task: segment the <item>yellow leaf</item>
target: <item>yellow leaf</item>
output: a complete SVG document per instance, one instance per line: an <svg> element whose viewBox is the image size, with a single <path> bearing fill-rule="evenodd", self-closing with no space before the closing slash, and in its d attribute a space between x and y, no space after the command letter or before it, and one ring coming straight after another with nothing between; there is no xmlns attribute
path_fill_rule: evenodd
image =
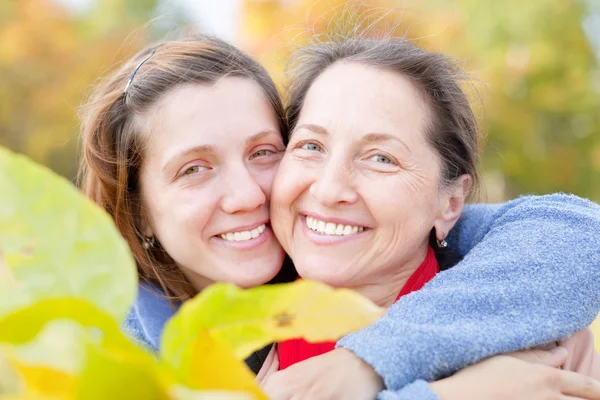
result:
<svg viewBox="0 0 600 400"><path fill-rule="evenodd" d="M54 369L44 366L14 363L15 369L19 372L28 391L32 392L32 395L37 394L42 394L49 397L70 397L76 392L77 384L76 378L65 372Z"/></svg>
<svg viewBox="0 0 600 400"><path fill-rule="evenodd" d="M342 336L372 323L383 314L384 310L358 294L348 289L333 289L322 283L300 280L292 283L279 285L267 285L245 290L240 289L230 284L216 284L206 289L195 298L185 303L174 318L168 323L162 337L161 347L164 357L178 359L179 349L195 337L200 329L207 328L214 337L231 348L238 358L244 359L254 351L270 343L283 340L302 337L311 342L337 340Z"/></svg>
<svg viewBox="0 0 600 400"><path fill-rule="evenodd" d="M198 390L209 390L238 391L244 393L251 399L267 399L256 383L253 374L248 367L233 356L227 346L217 340L205 329L198 329L196 333L194 340L187 345L181 361L184 368L178 368L179 375L189 387Z"/></svg>

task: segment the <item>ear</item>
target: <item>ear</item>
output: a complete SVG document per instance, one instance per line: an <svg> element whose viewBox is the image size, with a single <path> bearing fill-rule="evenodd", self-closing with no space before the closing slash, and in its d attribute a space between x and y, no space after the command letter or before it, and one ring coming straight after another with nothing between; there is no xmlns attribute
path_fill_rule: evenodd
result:
<svg viewBox="0 0 600 400"><path fill-rule="evenodd" d="M462 174L451 187L444 189L440 196L440 207L439 214L434 222L434 226L436 233L436 238L441 241L446 238L449 232L453 227L460 216L462 212L465 201L473 184L473 180L471 176L467 174Z"/></svg>

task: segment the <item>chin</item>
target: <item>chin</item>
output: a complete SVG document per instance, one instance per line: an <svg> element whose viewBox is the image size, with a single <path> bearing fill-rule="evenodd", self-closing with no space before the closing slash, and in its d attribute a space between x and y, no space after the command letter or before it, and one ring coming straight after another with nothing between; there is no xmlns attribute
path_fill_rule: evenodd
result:
<svg viewBox="0 0 600 400"><path fill-rule="evenodd" d="M341 265L336 265L329 262L319 262L307 260L307 262L301 264L301 267L296 266L298 273L303 279L321 282L333 287L345 287L347 282L346 275Z"/></svg>
<svg viewBox="0 0 600 400"><path fill-rule="evenodd" d="M273 279L280 271L283 263L284 253L282 252L280 256L271 255L268 259L257 260L250 263L238 264L231 266L234 268L229 275L232 277L229 281L242 288L249 288L259 286L265 284Z"/></svg>

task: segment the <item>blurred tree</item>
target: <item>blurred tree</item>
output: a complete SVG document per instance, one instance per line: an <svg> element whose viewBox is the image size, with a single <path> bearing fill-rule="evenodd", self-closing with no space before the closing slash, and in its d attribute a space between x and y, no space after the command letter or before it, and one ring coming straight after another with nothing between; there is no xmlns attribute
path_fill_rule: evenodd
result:
<svg viewBox="0 0 600 400"><path fill-rule="evenodd" d="M148 39L149 33L142 27L153 15L157 0L126 1L110 0L93 2L92 6L80 14L71 14L59 4L50 0L9 0L0 2L0 144L27 154L37 161L48 165L59 173L69 178L75 177L77 166L77 108L97 78L112 68L122 59L138 51Z"/></svg>
<svg viewBox="0 0 600 400"><path fill-rule="evenodd" d="M311 1L245 0L241 35L245 48L264 62L281 83L283 64L293 47L307 42L307 33L321 33L328 29L338 29L355 19L365 19L368 23L382 17L378 25L398 35L408 37L428 49L442 52L458 58L475 79L476 92L470 89L474 101L483 100L484 109L474 102L475 109L481 117L482 129L486 139L483 145L483 169L489 201L510 198L522 193L570 192L600 201L600 70L598 60L585 36L582 25L591 4L576 0L531 1L453 0L394 1L390 0L355 1L331 0Z"/></svg>

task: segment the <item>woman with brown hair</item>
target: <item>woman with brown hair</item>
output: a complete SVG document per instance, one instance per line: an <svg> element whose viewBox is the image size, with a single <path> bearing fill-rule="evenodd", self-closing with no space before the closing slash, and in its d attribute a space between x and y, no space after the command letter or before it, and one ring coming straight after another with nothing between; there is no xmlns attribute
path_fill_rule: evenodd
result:
<svg viewBox="0 0 600 400"><path fill-rule="evenodd" d="M543 220L550 209L529 210L529 217L539 219L536 229L514 229L504 237L505 217L495 222L486 235L494 238L487 249L479 245L462 261L448 258L449 249L460 249L451 232L462 214L467 196L477 184L478 127L469 102L459 83L464 75L446 56L421 49L404 39L343 38L302 48L293 60L288 97L289 142L274 182L271 213L274 231L302 278L320 281L335 287L351 288L391 311L387 318L342 340L341 358L325 358L336 343L311 344L301 340L288 340L277 345L278 372L263 379L267 392L274 399L303 398L375 398L376 391L369 394L366 388L377 387L350 373L353 356L346 348L360 356L385 378L388 390L383 397L431 399L437 397L422 380L398 391L392 386L408 375L402 369L402 361L416 361L403 366L431 380L442 378L471 363L493 354L491 348L505 345L504 352L532 347L531 338L519 334L519 321L527 319L567 326L569 317L563 314L554 315L559 302L543 302L544 312L532 313L529 305L539 300L539 269L534 265L547 259L539 249L516 257L514 253L526 240L544 239ZM589 328L563 343L570 353L562 368L600 379L600 364ZM410 316L391 307L405 296L414 299L420 289L442 270L449 270L433 281L431 286L445 291L448 303L429 296L427 305L409 307ZM433 360L423 362L403 340L407 320L421 325L421 338L428 346L436 342L437 351ZM517 282L505 279L507 270L523 269L523 265L531 265L521 273L531 280L529 293L523 293ZM492 391L475 394L472 386L463 381L464 392L454 392L455 398L486 398ZM579 253L579 243L564 238L559 246L572 246L572 253ZM478 268L465 268L470 262L488 266L484 275ZM441 276L455 281L453 287L439 285ZM566 386L562 395L585 395ZM324 360L297 364L323 353ZM505 253L501 264L495 265L497 251ZM493 345L487 338L498 327ZM463 318L472 311L474 317L468 322ZM564 283L557 275L554 286ZM336 377L345 383L335 387ZM599 254L589 253L590 259L597 259ZM480 317L487 313L485 324ZM597 391L600 384L592 381Z"/></svg>
<svg viewBox="0 0 600 400"><path fill-rule="evenodd" d="M138 299L126 323L126 329L148 347L158 350L158 340L164 324L176 307L212 282L227 281L245 287L263 284L279 276L285 280L295 278L284 261L285 254L273 234L269 217L272 181L287 142L286 118L274 84L260 65L237 49L217 39L201 36L182 40L165 42L142 51L101 83L82 110L82 187L89 197L106 209L129 244L137 262L141 285ZM549 251L550 257L542 259L526 259L521 270L509 262L499 277L506 253L493 242L523 231L525 224L535 224L544 230L544 239L563 242L566 227L570 228L568 240L581 240L592 232L599 237L594 204L571 197L551 196L520 199L502 206L481 206L465 212L447 241L460 247L462 254L488 248L487 258L468 257L455 269L491 277L473 282L489 290L474 296L477 302L492 301L494 296L490 288L507 279L515 283L515 290L528 293L532 279L527 269L536 266L540 298L550 299L560 293L562 300L557 311L565 314L565 327L543 327L523 316L514 321L501 321L488 327L492 336L517 324L521 333L531 339L532 344L560 338L586 326L599 308L598 298L591 304L583 297L595 295L593 287L600 284L600 274L571 268L575 263L592 269L594 258L578 260L594 250L595 241L584 243L574 253L566 254L560 243ZM455 275L440 274L435 287L427 287L411 296L430 304L458 305L445 294L455 286ZM436 350L437 344L419 342L423 327L416 323L405 327L402 334L412 340L403 346L418 346L421 359L425 363ZM454 324L467 323L476 318L484 328L494 318L487 311L474 309L455 313ZM539 236L524 237L520 251L537 250ZM533 316L547 309L528 297L524 297ZM442 329L447 322L444 316L434 315L427 325ZM266 356L263 352L255 355L248 363L257 372ZM507 341L499 340L486 355L508 351ZM531 212L542 207L553 210L551 217L542 219ZM576 280L566 280L559 289L551 283L566 276ZM515 304L508 303L499 307L509 313ZM409 381L426 377L418 370ZM577 295L572 295L582 282L587 283ZM384 328L380 335L398 336ZM391 314L383 322L397 319Z"/></svg>

